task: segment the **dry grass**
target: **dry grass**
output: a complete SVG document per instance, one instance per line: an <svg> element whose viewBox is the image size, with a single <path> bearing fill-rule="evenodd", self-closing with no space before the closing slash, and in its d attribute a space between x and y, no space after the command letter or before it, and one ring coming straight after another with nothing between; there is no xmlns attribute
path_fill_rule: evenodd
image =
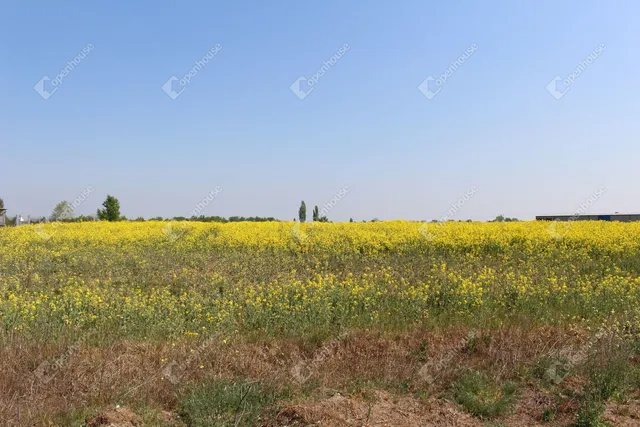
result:
<svg viewBox="0 0 640 427"><path fill-rule="evenodd" d="M36 343L16 339L0 349L0 423L7 425L31 425L46 421L59 422L67 414L75 414L79 417L94 416L106 408L120 405L148 412L175 411L184 388L211 379L245 379L294 388L293 401L280 403L279 407L299 410L310 402L318 402L319 408L325 408L327 395L339 390L354 396L365 395L372 390L387 390L386 400L392 395L404 395L408 399L426 399L433 405L434 396L445 393L462 369L471 368L481 370L502 381L521 378L523 366L531 366L539 356L560 343L566 344L576 335L559 328L545 328L525 329L511 326L488 331L478 331L472 345L459 349L450 345L465 339L469 331L461 328L388 335L371 332L356 333L336 342L319 362L316 355L323 349L320 343L313 348L306 342L276 340L261 342L213 342L199 349L200 342L193 340L156 344L122 341L100 348L83 344L61 367L52 380L45 384L34 375L34 371L43 360L54 359L66 351L65 345L51 345L45 348ZM301 384L292 377L292 368L303 361L309 363L314 360L311 376ZM180 373L179 381L175 384L165 378L165 368L172 360L181 363L191 361ZM425 358L428 366L433 363L439 368L431 384L424 377ZM549 405L544 399L529 399L527 406ZM542 412L542 408L528 408L530 412ZM361 413L358 405L352 410L353 414ZM313 410L303 416L312 418Z"/></svg>

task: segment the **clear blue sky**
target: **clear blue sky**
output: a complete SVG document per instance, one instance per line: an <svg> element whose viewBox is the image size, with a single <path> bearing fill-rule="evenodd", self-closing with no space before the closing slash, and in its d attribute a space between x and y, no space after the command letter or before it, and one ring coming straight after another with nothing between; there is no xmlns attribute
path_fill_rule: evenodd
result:
<svg viewBox="0 0 640 427"><path fill-rule="evenodd" d="M0 16L0 195L12 214L48 215L58 201L76 199L88 185L96 189L75 212L93 214L109 192L120 199L123 214L134 217L186 215L218 185L224 189L202 213L209 215L258 215L294 219L300 200L321 206L347 185L351 190L328 214L330 219L438 219L473 186L478 190L452 219L489 219L501 214L527 219L541 213L573 212L603 184L608 191L593 205L592 212L640 211L639 57L638 53L640 4L632 1L396 1L272 1L88 1L3 1ZM192 79L175 101L161 87L172 76L183 77L216 43L223 47ZM607 48L580 73L564 96L556 100L545 88L556 75L565 78L602 43ZM300 99L289 89L299 76L311 77L346 43L351 48L322 76L306 98ZM450 76L435 97L428 99L417 88L426 77L441 75L473 44L478 49ZM53 80L89 43L94 47L45 101L33 87L46 75ZM49 80L43 88L53 90Z"/></svg>

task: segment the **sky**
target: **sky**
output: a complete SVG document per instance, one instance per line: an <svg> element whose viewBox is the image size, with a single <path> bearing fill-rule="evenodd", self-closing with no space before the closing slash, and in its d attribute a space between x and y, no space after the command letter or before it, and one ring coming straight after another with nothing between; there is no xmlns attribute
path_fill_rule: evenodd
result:
<svg viewBox="0 0 640 427"><path fill-rule="evenodd" d="M632 1L340 1L306 2L292 1L75 1L55 2L0 0L0 193L10 214L45 216L63 199L75 204L75 214L94 214L109 193L119 199L122 213L128 217L186 216L199 206L201 215L271 216L288 221L296 217L301 200L321 208L333 199L326 215L333 221L383 219L429 220L438 218L488 220L501 214L526 220L542 214L572 213L590 199L589 213L640 212L639 67L640 3Z"/></svg>

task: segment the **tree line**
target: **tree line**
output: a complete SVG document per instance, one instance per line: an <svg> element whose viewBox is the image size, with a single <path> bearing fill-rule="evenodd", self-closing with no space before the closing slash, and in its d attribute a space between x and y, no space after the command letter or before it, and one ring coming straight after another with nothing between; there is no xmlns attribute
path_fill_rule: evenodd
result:
<svg viewBox="0 0 640 427"><path fill-rule="evenodd" d="M112 195L108 195L102 204L102 208L97 210L96 215L75 215L73 205L66 201L62 201L55 206L49 217L31 218L31 223L52 222L72 222L105 221L113 222L120 221L131 221L142 222L147 221L142 216L135 219L130 219L120 213L120 203L118 199ZM164 218L160 217L150 218L149 221L183 221L216 222L224 223L231 222L240 222L247 221L256 222L279 221L273 217L262 217L254 216L250 217L234 216L227 218L219 216L211 216L199 215L201 216ZM19 220L17 214L13 217L8 217L6 221L6 225L12 226L17 224ZM4 202L0 198L0 209L4 209Z"/></svg>
<svg viewBox="0 0 640 427"><path fill-rule="evenodd" d="M66 201L62 201L56 205L48 219L51 222L77 222L94 221L98 220L103 221L133 221L142 222L146 220L142 217L130 220L120 212L120 201L115 197L108 194L100 209L98 209L95 216L89 215L83 215L75 216L74 212L73 205ZM163 221L167 220L180 221L217 222L223 223L232 222L259 222L280 221L273 217L262 217L254 216L250 217L234 216L227 218L219 216L201 216L164 218L160 217L150 218L149 221ZM329 222L327 215L321 215L317 205L315 205L312 211L312 221L317 222ZM307 222L307 210L305 201L302 201L298 210L298 216L297 220L301 223ZM516 218L506 218L502 215L498 215L495 219L488 222L507 222L520 221ZM16 225L18 221L18 215L6 218L6 225ZM48 218L42 217L30 220L34 223L46 222ZM0 197L0 209L4 209L4 201ZM375 222L379 221L376 217L370 222ZM439 222L437 219L430 222ZM354 222L351 217L349 222ZM466 220L468 223L472 220Z"/></svg>

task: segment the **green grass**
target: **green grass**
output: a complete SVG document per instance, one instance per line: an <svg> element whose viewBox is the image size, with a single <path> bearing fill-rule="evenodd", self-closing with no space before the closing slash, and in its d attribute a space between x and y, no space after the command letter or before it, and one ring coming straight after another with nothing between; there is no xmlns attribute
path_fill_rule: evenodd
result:
<svg viewBox="0 0 640 427"><path fill-rule="evenodd" d="M281 392L257 382L222 380L216 380L194 386L184 392L180 400L178 412L183 422L192 427L205 427L252 426L258 425L261 415L277 401L286 397L286 393Z"/></svg>
<svg viewBox="0 0 640 427"><path fill-rule="evenodd" d="M482 418L493 418L505 414L513 405L515 399L516 385L509 382L502 385L496 383L488 378L486 374L476 371L466 371L454 385L454 395L457 402L468 412L475 416Z"/></svg>
<svg viewBox="0 0 640 427"><path fill-rule="evenodd" d="M584 377L587 379L576 416L575 427L600 427L608 425L601 419L606 403L613 398L621 398L631 386L637 370L631 363L629 359L631 355L632 348L621 343L611 344L593 352L582 368Z"/></svg>
<svg viewBox="0 0 640 427"><path fill-rule="evenodd" d="M576 427L604 427L608 425L602 420L602 414L604 411L604 404L599 400L589 396L580 402L580 406L576 415L576 420L573 426Z"/></svg>

